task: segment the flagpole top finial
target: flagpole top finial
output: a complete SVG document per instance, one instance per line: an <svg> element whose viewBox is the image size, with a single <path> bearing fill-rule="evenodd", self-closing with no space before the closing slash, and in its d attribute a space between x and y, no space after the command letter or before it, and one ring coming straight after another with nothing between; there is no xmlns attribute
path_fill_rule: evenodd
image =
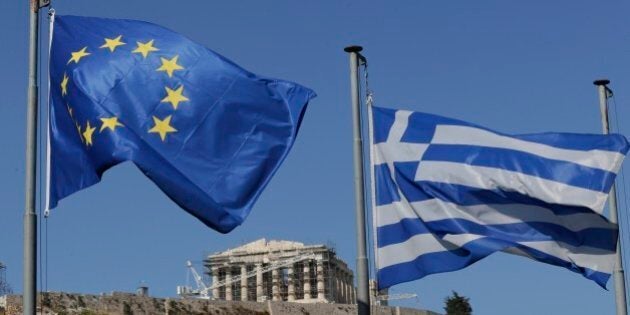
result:
<svg viewBox="0 0 630 315"><path fill-rule="evenodd" d="M605 86L609 84L610 82L610 80L606 79L598 79L593 82L594 85L599 86L603 86L601 85Z"/></svg>
<svg viewBox="0 0 630 315"><path fill-rule="evenodd" d="M351 46L345 47L344 50L345 52L352 53L354 52L355 53L361 52L363 49L363 47L355 45L353 45Z"/></svg>

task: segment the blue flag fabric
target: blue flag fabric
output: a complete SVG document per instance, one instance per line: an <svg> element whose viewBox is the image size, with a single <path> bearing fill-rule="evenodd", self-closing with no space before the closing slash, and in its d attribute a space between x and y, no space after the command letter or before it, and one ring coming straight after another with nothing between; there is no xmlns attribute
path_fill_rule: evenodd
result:
<svg viewBox="0 0 630 315"><path fill-rule="evenodd" d="M252 74L227 59L179 34L154 24L138 21L69 16L56 16L50 56L49 183L49 208L54 208L60 199L98 182L105 171L118 163L131 161L178 205L213 229L227 233L244 221L259 195L287 155L294 142L307 104L316 95L313 91L297 84Z"/></svg>
<svg viewBox="0 0 630 315"><path fill-rule="evenodd" d="M374 178L374 222L376 231L378 283L380 289L437 273L459 270L497 251L520 255L542 262L563 267L581 274L604 287L614 267L618 228L602 215L606 200L629 147L627 139L620 135L596 135L557 133L507 135L462 121L423 113L372 107L372 166Z"/></svg>

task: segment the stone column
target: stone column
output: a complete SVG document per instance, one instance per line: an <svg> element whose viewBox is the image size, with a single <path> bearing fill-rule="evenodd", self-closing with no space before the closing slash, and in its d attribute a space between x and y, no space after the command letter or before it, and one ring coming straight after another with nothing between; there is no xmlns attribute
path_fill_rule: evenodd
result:
<svg viewBox="0 0 630 315"><path fill-rule="evenodd" d="M343 271L340 267L337 271L338 271L336 278L336 286L338 293L339 300L337 301L340 303L345 303L345 295L343 289Z"/></svg>
<svg viewBox="0 0 630 315"><path fill-rule="evenodd" d="M345 287L345 270L342 270L339 277L339 284L341 296L341 303L345 304L346 302L347 304L347 297Z"/></svg>
<svg viewBox="0 0 630 315"><path fill-rule="evenodd" d="M316 274L317 282L317 298L320 302L325 300L324 281L324 271L323 264L322 260L317 260Z"/></svg>
<svg viewBox="0 0 630 315"><path fill-rule="evenodd" d="M304 263L304 270L303 268L304 276L304 283L303 287L304 291L304 300L308 300L311 298L310 293L311 289L310 280L310 266L309 268L310 261L306 260Z"/></svg>
<svg viewBox="0 0 630 315"><path fill-rule="evenodd" d="M350 304L355 304L357 303L356 298L356 292L354 289L354 282L352 282L352 276L350 279L350 297L349 295L350 300Z"/></svg>
<svg viewBox="0 0 630 315"><path fill-rule="evenodd" d="M332 297L335 303L339 303L338 291L336 285L337 284L336 279L338 275L338 271L336 266L334 265L332 266L331 267L331 272L332 274L329 281L330 281L330 287L332 291Z"/></svg>
<svg viewBox="0 0 630 315"><path fill-rule="evenodd" d="M351 304L352 303L351 292L351 288L350 275L349 273L345 273L344 276L344 290L346 298L346 302L347 304Z"/></svg>
<svg viewBox="0 0 630 315"><path fill-rule="evenodd" d="M263 295L263 281L262 264L258 263L256 266L257 273L256 276L256 300L259 302Z"/></svg>
<svg viewBox="0 0 630 315"><path fill-rule="evenodd" d="M279 284L279 269L273 269L272 272L272 300L274 301L278 301L282 299L280 299Z"/></svg>
<svg viewBox="0 0 630 315"><path fill-rule="evenodd" d="M212 280L212 285L216 285L219 281L219 268L215 266L213 266L212 268L211 266ZM216 287L212 289L212 298L216 300L219 299L219 289L220 288Z"/></svg>
<svg viewBox="0 0 630 315"><path fill-rule="evenodd" d="M287 300L290 301L295 301L295 293L294 274L294 268L292 264L291 266L289 266L287 270L288 280L288 293Z"/></svg>
<svg viewBox="0 0 630 315"><path fill-rule="evenodd" d="M247 265L243 264L241 267L241 279L240 283L241 295L241 300L243 301L247 301L248 299L247 288L248 290L247 282L248 284L248 278L246 277L247 271Z"/></svg>
<svg viewBox="0 0 630 315"><path fill-rule="evenodd" d="M225 300L228 301L232 301L232 294L231 271L231 267L227 267L226 270L226 278L225 295L226 293Z"/></svg>

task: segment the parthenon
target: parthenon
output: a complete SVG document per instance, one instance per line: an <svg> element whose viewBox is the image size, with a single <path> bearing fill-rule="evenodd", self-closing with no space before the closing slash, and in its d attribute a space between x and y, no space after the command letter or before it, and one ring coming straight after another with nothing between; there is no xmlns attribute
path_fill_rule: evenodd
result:
<svg viewBox="0 0 630 315"><path fill-rule="evenodd" d="M210 255L204 261L206 272L212 279L212 295L214 299L231 301L235 300L246 301L262 301L266 300L305 303L355 303L355 290L352 270L348 268L347 264L336 256L335 250L324 245L307 245L297 242L260 239L239 247Z"/></svg>

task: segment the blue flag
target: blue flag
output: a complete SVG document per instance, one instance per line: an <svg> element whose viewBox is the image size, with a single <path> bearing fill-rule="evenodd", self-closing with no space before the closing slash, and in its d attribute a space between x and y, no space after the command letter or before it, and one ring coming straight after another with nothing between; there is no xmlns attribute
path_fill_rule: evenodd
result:
<svg viewBox="0 0 630 315"><path fill-rule="evenodd" d="M140 21L68 16L56 16L50 56L50 89L49 138L50 145L49 166L49 208L54 208L60 199L98 182L105 171L118 163L131 161L178 205L213 229L227 233L244 221L256 200L292 147L308 102L316 95L313 91L295 83L259 76L249 72L223 57L177 33L156 25Z"/></svg>
<svg viewBox="0 0 630 315"><path fill-rule="evenodd" d="M372 117L372 163L374 178L374 218L377 248L378 287L383 288L437 273L459 270L497 251L520 255L542 262L563 267L581 274L604 287L614 267L618 228L602 215L607 197L629 147L627 139L620 135L598 135L555 133L507 135L465 122L429 114L374 107Z"/></svg>

